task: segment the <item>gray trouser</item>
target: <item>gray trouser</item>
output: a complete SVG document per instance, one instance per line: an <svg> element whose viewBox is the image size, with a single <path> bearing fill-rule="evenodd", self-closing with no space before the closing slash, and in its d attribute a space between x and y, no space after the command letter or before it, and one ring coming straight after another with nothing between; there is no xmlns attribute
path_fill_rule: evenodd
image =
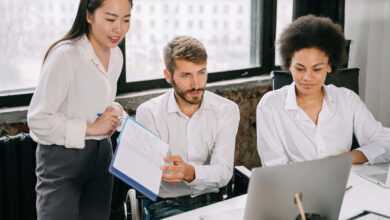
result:
<svg viewBox="0 0 390 220"><path fill-rule="evenodd" d="M36 161L37 165L36 169L37 181L36 189L37 197L36 203L38 220L48 220L99 219L108 220L110 212L112 187L113 183L113 177L108 171L109 166L112 156L112 148L110 138L99 140L87 140L86 145L84 149L68 149L63 146L53 145L44 145L38 144L36 155Z"/></svg>

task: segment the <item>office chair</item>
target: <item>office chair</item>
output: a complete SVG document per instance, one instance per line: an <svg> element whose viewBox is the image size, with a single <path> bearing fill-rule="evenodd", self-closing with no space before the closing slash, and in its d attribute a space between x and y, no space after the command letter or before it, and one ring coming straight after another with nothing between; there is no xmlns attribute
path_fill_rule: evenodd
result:
<svg viewBox="0 0 390 220"><path fill-rule="evenodd" d="M357 94L359 94L359 83L358 85L359 71L361 71L357 68L342 68L336 73L332 74L328 74L325 81L325 85L332 84L338 87L344 87L349 89L353 91ZM280 88L286 85L290 85L293 81L291 74L289 71L276 70L270 73L273 78L273 89L275 90ZM351 150L355 149L359 147L359 144L354 134L352 143Z"/></svg>

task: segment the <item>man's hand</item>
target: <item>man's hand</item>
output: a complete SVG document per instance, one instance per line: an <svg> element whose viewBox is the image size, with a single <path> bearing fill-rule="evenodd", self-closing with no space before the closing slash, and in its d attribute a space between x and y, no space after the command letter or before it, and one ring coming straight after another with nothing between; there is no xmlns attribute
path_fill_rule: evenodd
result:
<svg viewBox="0 0 390 220"><path fill-rule="evenodd" d="M195 178L195 170L193 166L189 164L185 163L179 155L176 155L172 156L166 157L163 159L167 162L173 162L173 166L167 165L159 167L163 170L162 180L169 183L175 184L180 182L183 180L190 182L194 180Z"/></svg>

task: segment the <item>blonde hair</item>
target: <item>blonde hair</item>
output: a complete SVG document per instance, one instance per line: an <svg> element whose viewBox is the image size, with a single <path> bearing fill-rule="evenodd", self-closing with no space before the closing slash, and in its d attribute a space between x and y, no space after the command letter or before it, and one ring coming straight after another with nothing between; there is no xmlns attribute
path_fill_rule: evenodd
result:
<svg viewBox="0 0 390 220"><path fill-rule="evenodd" d="M179 59L183 59L194 63L199 64L207 63L207 53L205 48L202 43L198 40L192 37L188 36L177 36L170 41L164 48L164 60L166 69L173 75L175 68L176 70L175 60Z"/></svg>

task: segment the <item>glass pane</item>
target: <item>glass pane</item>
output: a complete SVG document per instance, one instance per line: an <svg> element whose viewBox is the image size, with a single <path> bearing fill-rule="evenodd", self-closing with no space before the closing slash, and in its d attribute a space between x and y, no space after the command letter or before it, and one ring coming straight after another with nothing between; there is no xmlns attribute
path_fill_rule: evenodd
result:
<svg viewBox="0 0 390 220"><path fill-rule="evenodd" d="M162 1L152 0L135 0L132 13L130 30L126 37L126 78L128 82L154 79L163 77L163 47L174 37L178 35L187 35L192 36L200 40L206 47L208 54L208 72L212 72L246 68L260 65L257 63L251 63L251 23L250 19L252 11L251 4L252 0L199 0L195 1L189 0L166 0Z"/></svg>
<svg viewBox="0 0 390 220"><path fill-rule="evenodd" d="M4 90L21 90L35 87L38 80L44 55L49 46L54 42L64 36L71 26L77 10L79 0L40 0L36 1L26 0L4 0L0 7L0 13L2 16L2 21L0 27L0 43L2 50L0 54L0 65L1 69L0 92L7 92Z"/></svg>
<svg viewBox="0 0 390 220"><path fill-rule="evenodd" d="M278 41L279 37L283 30L285 28L292 22L293 12L293 0L277 0L277 14L276 35L276 42ZM279 54L279 49L280 48L276 47L275 56L275 65L277 66L281 65L281 60Z"/></svg>

